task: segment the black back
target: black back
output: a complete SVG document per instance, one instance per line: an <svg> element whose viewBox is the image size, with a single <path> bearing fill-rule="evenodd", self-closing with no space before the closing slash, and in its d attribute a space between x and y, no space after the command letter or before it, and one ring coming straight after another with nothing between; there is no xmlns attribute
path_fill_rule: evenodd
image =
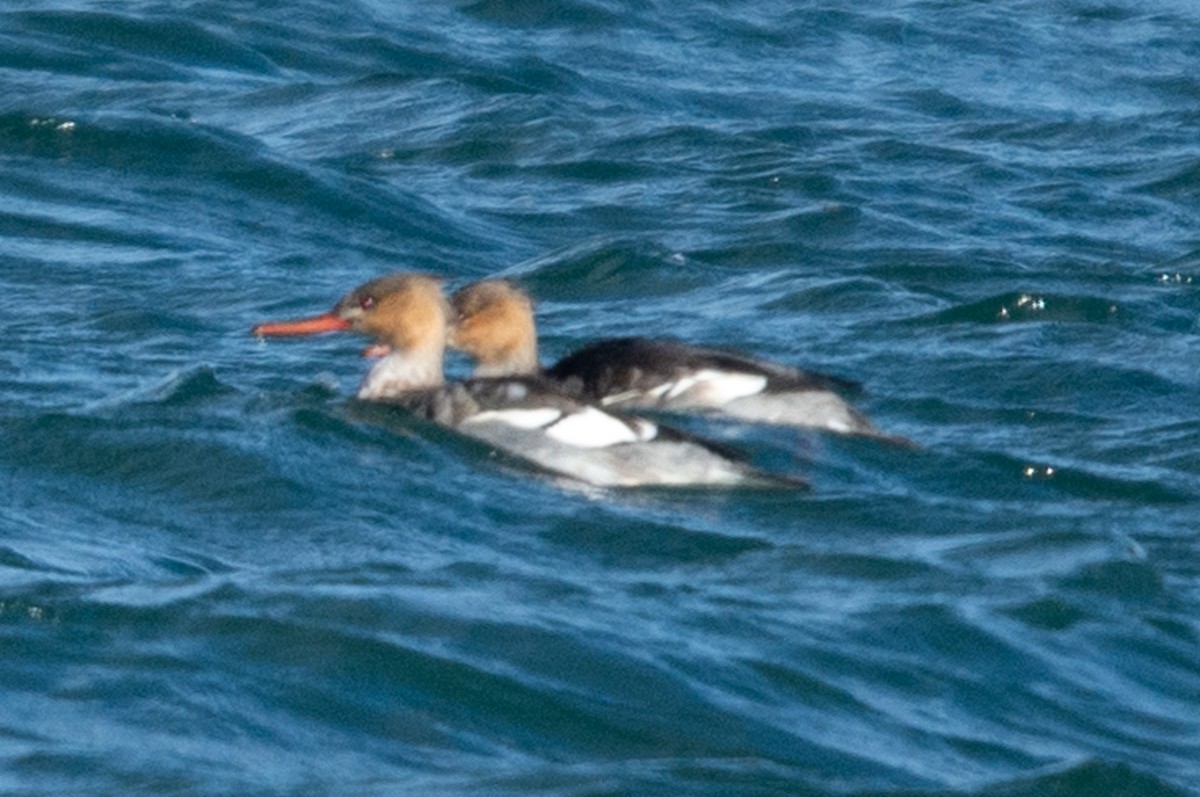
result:
<svg viewBox="0 0 1200 797"><path fill-rule="evenodd" d="M630 337L603 340L588 345L565 357L545 372L548 377L561 385L568 393L595 400L630 390L649 390L702 369L720 370L764 376L767 380L766 391L775 393L826 390L838 392L858 392L862 388L858 383L839 377L806 371L715 348L694 345L672 340Z"/></svg>

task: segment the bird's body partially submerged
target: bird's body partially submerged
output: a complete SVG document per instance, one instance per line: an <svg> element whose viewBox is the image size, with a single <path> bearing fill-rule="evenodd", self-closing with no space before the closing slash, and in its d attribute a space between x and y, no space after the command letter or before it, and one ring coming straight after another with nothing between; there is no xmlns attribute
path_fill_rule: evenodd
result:
<svg viewBox="0 0 1200 797"><path fill-rule="evenodd" d="M584 346L543 371L538 360L536 331L531 300L518 288L505 280L484 280L457 291L452 300L456 318L450 344L473 357L479 375L541 374L568 394L609 408L715 412L748 421L811 427L842 433L881 436L865 415L850 405L841 394L859 390L858 384L844 379L810 372L733 352L668 340L631 337L604 340Z"/></svg>
<svg viewBox="0 0 1200 797"><path fill-rule="evenodd" d="M368 282L346 295L329 313L297 321L261 324L253 330L259 335L305 335L328 331L353 331L372 336L383 356L370 369L358 391L359 399L396 405L417 416L490 443L550 471L602 486L669 485L734 485L783 483L798 484L798 480L761 473L726 449L645 419L615 416L536 375L477 378L446 384L442 369L450 311L438 280L424 275L394 274Z"/></svg>

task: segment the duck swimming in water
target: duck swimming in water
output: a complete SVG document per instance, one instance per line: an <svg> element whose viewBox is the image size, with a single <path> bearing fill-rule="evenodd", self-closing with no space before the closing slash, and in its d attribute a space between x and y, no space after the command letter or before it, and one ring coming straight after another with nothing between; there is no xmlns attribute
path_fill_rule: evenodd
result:
<svg viewBox="0 0 1200 797"><path fill-rule="evenodd" d="M327 313L292 321L262 323L252 329L258 336L290 336L349 330L369 336L376 344L370 351L384 355L370 368L357 393L359 399L397 405L411 413L486 442L555 473L603 486L668 485L799 485L801 480L760 472L728 449L646 419L617 416L562 391L557 385L535 374L487 375L447 384L442 371L451 310L438 279L424 274L397 273L371 280L348 293Z"/></svg>
<svg viewBox="0 0 1200 797"><path fill-rule="evenodd" d="M468 354L476 364L476 376L542 375L570 395L614 409L650 409L715 412L745 421L818 428L840 433L898 440L881 433L865 415L850 405L840 394L860 389L856 382L806 371L738 353L669 340L628 337L603 340L587 345L544 369L540 366L533 303L525 292L508 280L490 278L462 288L452 296L455 319L449 345Z"/></svg>

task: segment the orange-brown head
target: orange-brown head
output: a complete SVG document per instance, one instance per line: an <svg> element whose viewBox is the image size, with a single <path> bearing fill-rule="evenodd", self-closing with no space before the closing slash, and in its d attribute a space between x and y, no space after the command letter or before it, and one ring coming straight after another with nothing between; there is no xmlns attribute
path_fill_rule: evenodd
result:
<svg viewBox="0 0 1200 797"><path fill-rule="evenodd" d="M457 291L451 299L454 316L449 342L451 346L469 355L476 363L476 376L504 376L536 373L539 369L536 328L532 300L517 286L508 280L490 279L471 284Z"/></svg>
<svg viewBox="0 0 1200 797"><path fill-rule="evenodd" d="M370 281L356 288L341 299L329 313L293 321L263 323L254 327L253 334L267 336L315 334L320 332L348 330L365 334L393 349L403 351L444 348L450 311L438 279L426 274L394 273Z"/></svg>
<svg viewBox="0 0 1200 797"><path fill-rule="evenodd" d="M432 276L406 273L396 273L378 278L356 288L339 302L332 312L348 321L352 330L365 334L395 350L406 351L434 349L441 350L445 347L450 309L443 292L440 280Z"/></svg>
<svg viewBox="0 0 1200 797"><path fill-rule="evenodd" d="M340 300L330 312L309 318L256 325L252 331L259 335L305 335L327 331L350 330L371 336L378 344L367 351L384 357L370 369L359 390L358 397L369 400L384 399L401 395L409 390L442 384L442 366L450 309L438 279L427 275L397 273L378 278L356 288Z"/></svg>

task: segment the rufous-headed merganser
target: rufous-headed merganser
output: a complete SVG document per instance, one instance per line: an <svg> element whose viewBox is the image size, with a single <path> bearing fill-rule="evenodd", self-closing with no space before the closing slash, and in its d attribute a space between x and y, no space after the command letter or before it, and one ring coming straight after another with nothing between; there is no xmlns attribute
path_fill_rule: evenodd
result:
<svg viewBox="0 0 1200 797"><path fill-rule="evenodd" d="M252 331L259 336L305 335L331 331L354 331L370 336L377 343L367 352L384 354L367 374L356 395L361 399L399 405L417 416L450 427L509 452L547 470L598 486L675 485L803 485L801 479L764 473L749 465L732 451L649 420L614 415L562 392L555 385L535 375L469 379L463 382L445 383L442 370L450 310L437 277L399 272L367 282L344 296L330 312L300 320L259 324Z"/></svg>
<svg viewBox="0 0 1200 797"><path fill-rule="evenodd" d="M488 279L465 286L451 297L455 315L449 344L469 355L476 363L475 375L490 377L538 374L562 387L567 394L611 408L659 409L673 411L710 410L748 421L810 427L906 442L879 432L865 415L848 404L838 393L860 389L856 382L810 372L727 351L674 341L629 337L603 340L586 345L543 371L539 363L533 305L528 295L510 280Z"/></svg>

